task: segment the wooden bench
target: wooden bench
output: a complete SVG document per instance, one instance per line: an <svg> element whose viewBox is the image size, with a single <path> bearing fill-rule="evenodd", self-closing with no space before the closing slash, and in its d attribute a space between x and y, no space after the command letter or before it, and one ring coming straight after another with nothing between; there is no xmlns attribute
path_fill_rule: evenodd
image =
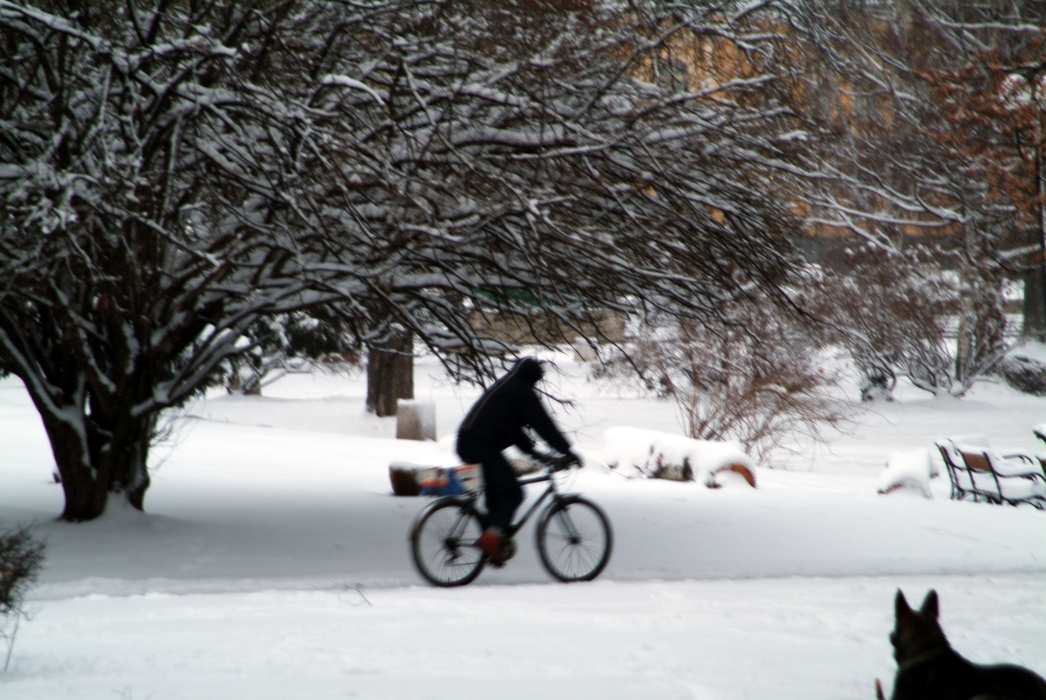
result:
<svg viewBox="0 0 1046 700"><path fill-rule="evenodd" d="M941 438L935 443L940 451L950 479L952 499L959 500L970 498L976 502L1017 505L1021 503L1028 503L1039 509L1046 509L1046 474L1042 465L1029 455L1021 452L1002 455L991 448L981 435Z"/></svg>

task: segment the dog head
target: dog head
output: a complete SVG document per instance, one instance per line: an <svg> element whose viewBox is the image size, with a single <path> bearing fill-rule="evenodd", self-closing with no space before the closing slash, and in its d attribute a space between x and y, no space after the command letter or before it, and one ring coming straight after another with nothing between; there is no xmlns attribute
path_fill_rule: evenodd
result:
<svg viewBox="0 0 1046 700"><path fill-rule="evenodd" d="M895 629L890 635L890 640L894 648L894 658L901 664L929 653L948 648L949 644L937 620L939 612L937 593L931 589L925 597L920 610L914 612L899 589L895 599Z"/></svg>

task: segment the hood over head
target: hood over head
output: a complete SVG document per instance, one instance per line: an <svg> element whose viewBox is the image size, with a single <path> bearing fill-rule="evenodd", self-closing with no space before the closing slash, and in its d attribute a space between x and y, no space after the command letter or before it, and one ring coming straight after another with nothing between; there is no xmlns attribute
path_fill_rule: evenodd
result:
<svg viewBox="0 0 1046 700"><path fill-rule="evenodd" d="M543 378L544 374L544 370L540 361L530 357L525 357L518 361L514 369L514 371L519 379L524 382L530 384L534 384Z"/></svg>

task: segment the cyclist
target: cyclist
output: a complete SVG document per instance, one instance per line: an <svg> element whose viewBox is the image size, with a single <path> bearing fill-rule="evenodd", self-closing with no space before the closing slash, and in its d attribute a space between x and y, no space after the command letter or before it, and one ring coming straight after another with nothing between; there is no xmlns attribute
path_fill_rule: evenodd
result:
<svg viewBox="0 0 1046 700"><path fill-rule="evenodd" d="M532 427L545 442L568 457L569 462L579 464L580 460L542 405L535 386L544 375L542 364L536 359L527 357L518 361L512 369L487 389L467 414L459 429L457 441L457 452L466 463L481 463L484 477L489 524L476 543L495 566L503 566L505 559L502 550L502 535L510 526L514 513L525 497L514 471L501 452L513 444L528 454L536 454L533 440L523 431L525 427Z"/></svg>

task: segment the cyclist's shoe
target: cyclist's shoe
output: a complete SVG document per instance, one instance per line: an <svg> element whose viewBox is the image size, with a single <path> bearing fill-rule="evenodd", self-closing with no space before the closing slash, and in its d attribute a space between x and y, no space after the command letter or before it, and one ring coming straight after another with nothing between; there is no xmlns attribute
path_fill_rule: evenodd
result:
<svg viewBox="0 0 1046 700"><path fill-rule="evenodd" d="M488 556L489 563L498 568L502 567L507 559L503 554L503 538L499 533L491 529L486 529L477 540L475 544Z"/></svg>
<svg viewBox="0 0 1046 700"><path fill-rule="evenodd" d="M515 556L516 552L516 546L514 540L510 537L506 537L502 536L500 540L499 548L499 552L502 562L506 562Z"/></svg>

